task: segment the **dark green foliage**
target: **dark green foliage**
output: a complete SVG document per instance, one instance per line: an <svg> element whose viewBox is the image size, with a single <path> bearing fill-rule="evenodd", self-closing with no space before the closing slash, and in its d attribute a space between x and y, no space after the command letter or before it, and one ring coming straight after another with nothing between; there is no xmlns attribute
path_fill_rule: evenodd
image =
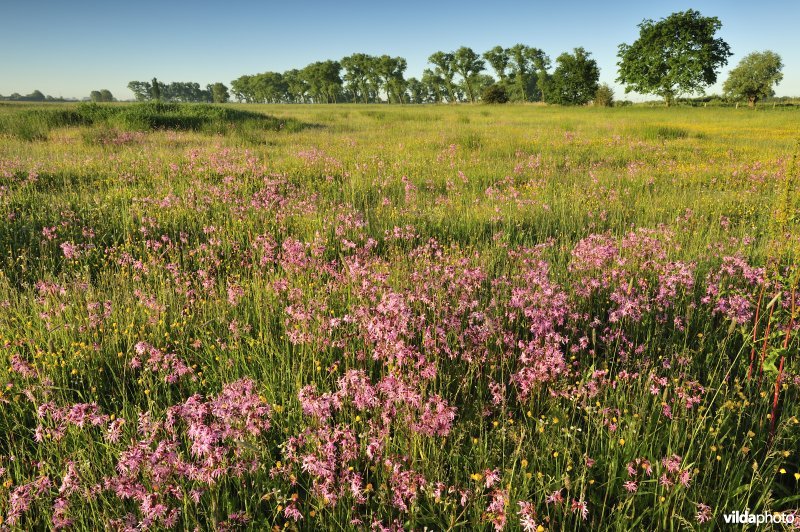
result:
<svg viewBox="0 0 800 532"><path fill-rule="evenodd" d="M218 82L211 85L207 86L207 90L211 93L212 101L215 103L225 103L229 101L230 95L227 87L222 83Z"/></svg>
<svg viewBox="0 0 800 532"><path fill-rule="evenodd" d="M457 73L461 75L464 87L468 97L471 102L476 101L478 94L478 77L485 68L485 62L478 54L468 47L463 46L453 53L453 68Z"/></svg>
<svg viewBox="0 0 800 532"><path fill-rule="evenodd" d="M702 92L704 87L716 83L718 70L727 63L728 58L731 54L730 47L723 39L714 37L722 25L717 17L702 17L699 11L690 10L675 13L657 22L647 19L640 24L640 37L632 44L619 44L619 75L617 81L626 85L626 93L631 91L653 94L663 97L668 107L679 95Z"/></svg>
<svg viewBox="0 0 800 532"><path fill-rule="evenodd" d="M127 88L133 92L134 96L137 101L145 101L149 100L150 96L150 82L134 81L128 82Z"/></svg>
<svg viewBox="0 0 800 532"><path fill-rule="evenodd" d="M313 103L337 103L343 99L342 94L341 64L337 61L329 61L331 60L312 63L300 71L300 79L305 82L308 88L308 94Z"/></svg>
<svg viewBox="0 0 800 532"><path fill-rule="evenodd" d="M151 83L151 89L150 95L152 100L159 101L161 100L161 83L154 77Z"/></svg>
<svg viewBox="0 0 800 532"><path fill-rule="evenodd" d="M349 102L366 103L378 103L382 101L380 94L384 93L389 103L409 103L409 96L407 92L409 80L404 79L404 73L407 67L407 60L401 57L392 57L388 55L374 56L362 53L356 53L342 59L341 66L345 71L342 77L344 84L344 99Z"/></svg>
<svg viewBox="0 0 800 532"><path fill-rule="evenodd" d="M774 95L773 85L777 85L783 78L782 70L783 66L780 56L776 53L768 50L763 52L754 52L746 56L742 60L730 73L724 85L724 91L728 97L737 100L747 100L750 107L754 107L758 100Z"/></svg>
<svg viewBox="0 0 800 532"><path fill-rule="evenodd" d="M446 53L441 51L437 51L429 57L428 61L435 66L435 70L423 72L423 82L425 82L426 78L430 81L434 81L438 82L441 88L440 92L441 96L446 97L448 102L452 102L457 101L456 90L456 86L454 80L456 73L454 55L451 53ZM430 71L430 76L425 74Z"/></svg>
<svg viewBox="0 0 800 532"><path fill-rule="evenodd" d="M441 103L447 93L445 83L443 78L431 69L424 69L421 82L426 100L433 103Z"/></svg>
<svg viewBox="0 0 800 532"><path fill-rule="evenodd" d="M407 83L404 77L404 73L407 67L407 61L401 57L392 57L384 55L379 58L379 72L384 90L390 103L407 103L406 91Z"/></svg>
<svg viewBox="0 0 800 532"><path fill-rule="evenodd" d="M584 105L593 99L598 87L599 69L595 60L590 58L591 54L581 47L574 49L574 54L564 53L557 58L557 66L547 85L545 100L549 103L554 103L564 105Z"/></svg>
<svg viewBox="0 0 800 532"><path fill-rule="evenodd" d="M417 104L425 103L427 99L426 96L426 88L424 84L416 78L412 77L407 80L407 89L409 97L409 102Z"/></svg>
<svg viewBox="0 0 800 532"><path fill-rule="evenodd" d="M497 75L500 82L504 82L507 80L508 76L507 70L510 62L509 50L505 49L500 46L496 46L483 54L484 59L489 63Z"/></svg>
<svg viewBox="0 0 800 532"><path fill-rule="evenodd" d="M289 99L289 88L287 82L289 73L285 76L276 72L264 72L264 73L253 75L244 75L231 82L231 89L234 97L240 102L257 103L282 103L288 101L294 101ZM304 93L306 89L304 88L302 92Z"/></svg>
<svg viewBox="0 0 800 532"><path fill-rule="evenodd" d="M99 91L91 91L90 96L90 100L95 103L104 102L110 102L114 101L113 95L108 89L103 89Z"/></svg>
<svg viewBox="0 0 800 532"><path fill-rule="evenodd" d="M544 92L547 86L548 78L547 70L550 66L550 59L542 50L521 44L517 44L506 50L509 58L509 73L508 77L510 90L510 98L515 101L542 101Z"/></svg>
<svg viewBox="0 0 800 532"><path fill-rule="evenodd" d="M482 102L489 104L500 104L507 103L509 100L506 89L501 84L494 84L487 88L482 95Z"/></svg>

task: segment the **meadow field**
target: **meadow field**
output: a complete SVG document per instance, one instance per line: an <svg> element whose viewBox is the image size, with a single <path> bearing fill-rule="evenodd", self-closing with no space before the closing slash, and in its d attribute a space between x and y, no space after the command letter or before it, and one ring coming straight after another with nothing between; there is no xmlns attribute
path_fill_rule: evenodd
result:
<svg viewBox="0 0 800 532"><path fill-rule="evenodd" d="M800 267L800 112L791 109L579 108L533 105L262 105L186 106L155 104L0 106L0 529L229 530L678 530L722 527L727 512L796 513L800 507Z"/></svg>

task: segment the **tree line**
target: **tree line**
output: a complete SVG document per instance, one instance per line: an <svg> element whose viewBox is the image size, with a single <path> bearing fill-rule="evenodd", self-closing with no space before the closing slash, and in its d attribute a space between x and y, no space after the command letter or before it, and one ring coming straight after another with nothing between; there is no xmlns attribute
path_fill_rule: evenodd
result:
<svg viewBox="0 0 800 532"><path fill-rule="evenodd" d="M0 101L9 101L32 102L60 102L71 101L61 97L55 97L45 94L38 90L34 90L33 92L26 95L22 95L18 93L12 93L11 95L7 96L0 95Z"/></svg>
<svg viewBox="0 0 800 532"><path fill-rule="evenodd" d="M540 49L521 44L507 48L497 46L480 55L466 45L450 52L437 51L429 57L430 68L426 68L419 79L415 77L406 78L407 61L404 57L376 56L363 53L355 53L341 59L314 62L301 69L245 75L232 81L230 89L220 82L202 89L198 83L186 82L162 83L155 79L149 82L133 81L127 85L138 101L155 100L182 102L225 102L232 96L241 103L431 103L476 102L491 94L489 99L503 101L538 102L581 105L593 100L598 89L599 69L591 54L582 48L559 55L552 71L550 58ZM487 75L487 62L495 76Z"/></svg>
<svg viewBox="0 0 800 532"><path fill-rule="evenodd" d="M164 83L154 78L150 81L130 81L127 87L132 91L137 101L152 101L208 103L226 103L229 99L228 88L222 83L207 84L205 88L201 88L200 84L195 82L178 82Z"/></svg>
<svg viewBox="0 0 800 532"><path fill-rule="evenodd" d="M593 99L598 87L599 69L596 62L584 48L577 48L571 53L564 52L556 60L555 69L551 71L551 60L542 50L521 43L508 48L497 46L480 55L467 45L450 52L438 51L428 57L429 67L423 70L421 78L405 77L407 63L406 58L355 53L340 60L314 62L301 69L241 76L231 83L232 96L239 101L253 103L432 103L473 102L483 99L490 89L506 101L584 104ZM488 74L487 66L492 69L494 76Z"/></svg>

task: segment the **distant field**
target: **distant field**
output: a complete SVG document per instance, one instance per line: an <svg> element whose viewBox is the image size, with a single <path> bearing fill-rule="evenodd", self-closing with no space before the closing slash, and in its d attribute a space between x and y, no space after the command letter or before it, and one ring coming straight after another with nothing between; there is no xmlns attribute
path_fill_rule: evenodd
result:
<svg viewBox="0 0 800 532"><path fill-rule="evenodd" d="M728 512L793 512L800 507L800 307L798 255L800 251L800 110L785 109L655 108L566 108L532 105L274 105L14 105L0 105L0 454L0 528L148 529L484 529L488 530L675 529L722 526Z"/></svg>

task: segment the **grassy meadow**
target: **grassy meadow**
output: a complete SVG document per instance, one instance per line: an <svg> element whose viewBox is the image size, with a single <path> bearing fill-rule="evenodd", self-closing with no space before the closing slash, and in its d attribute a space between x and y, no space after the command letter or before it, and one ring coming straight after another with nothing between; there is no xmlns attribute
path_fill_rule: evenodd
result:
<svg viewBox="0 0 800 532"><path fill-rule="evenodd" d="M530 105L391 106L387 105L0 105L0 529L229 530L600 530L712 529L724 525L724 513L793 512L800 510L800 268L800 114L792 109L570 108Z"/></svg>

